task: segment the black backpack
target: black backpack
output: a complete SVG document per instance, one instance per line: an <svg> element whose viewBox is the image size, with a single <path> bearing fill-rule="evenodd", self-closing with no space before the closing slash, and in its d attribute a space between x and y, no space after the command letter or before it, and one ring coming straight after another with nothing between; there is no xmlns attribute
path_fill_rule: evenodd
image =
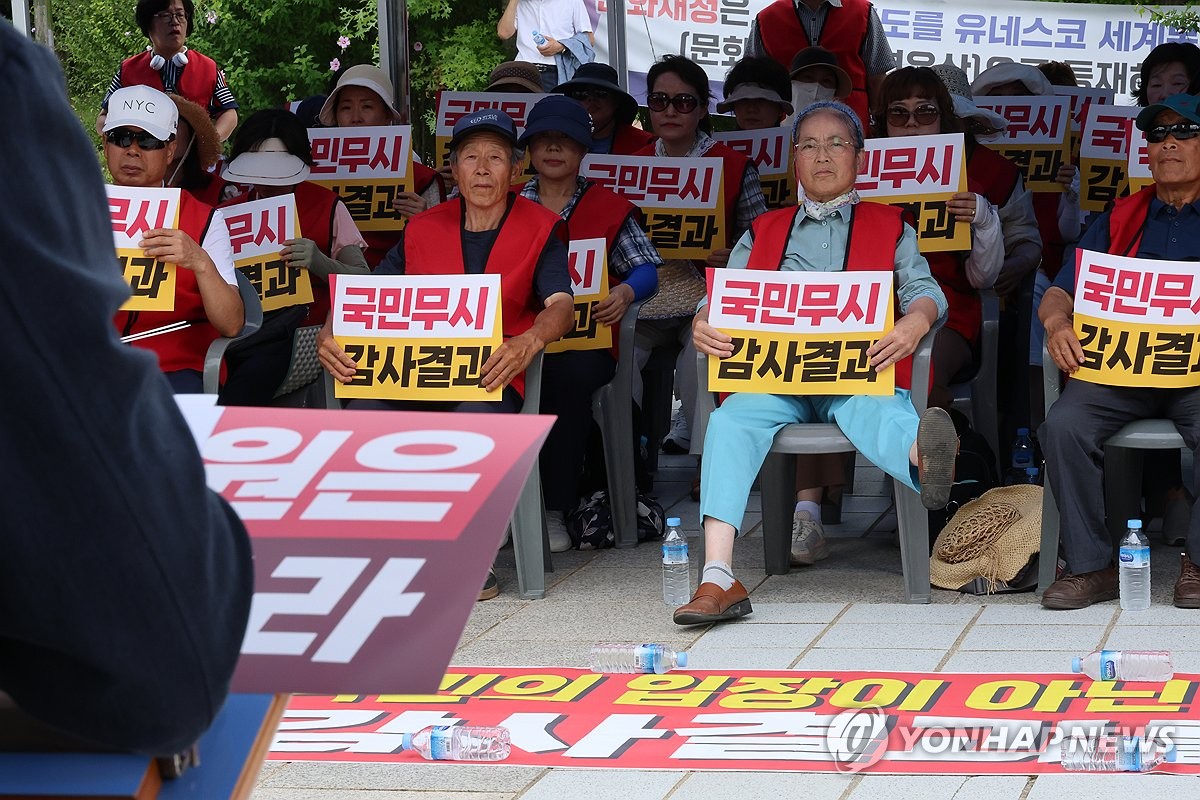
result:
<svg viewBox="0 0 1200 800"><path fill-rule="evenodd" d="M950 492L950 500L944 509L929 511L929 540L931 552L934 540L959 508L999 484L996 468L996 458L985 436L972 428L965 415L953 409L949 411L959 438L959 451L955 461L955 481Z"/></svg>

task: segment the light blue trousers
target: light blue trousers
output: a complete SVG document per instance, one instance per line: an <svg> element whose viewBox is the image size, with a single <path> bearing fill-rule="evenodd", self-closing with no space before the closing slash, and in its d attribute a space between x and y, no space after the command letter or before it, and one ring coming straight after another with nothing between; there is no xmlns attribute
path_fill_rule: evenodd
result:
<svg viewBox="0 0 1200 800"><path fill-rule="evenodd" d="M751 487L778 431L789 423L835 422L854 446L883 471L917 491L916 469L909 462L910 448L916 439L919 417L912 404L909 390L897 389L892 396L798 396L742 393L730 395L710 417L703 448L700 514L728 523L742 533L742 522Z"/></svg>

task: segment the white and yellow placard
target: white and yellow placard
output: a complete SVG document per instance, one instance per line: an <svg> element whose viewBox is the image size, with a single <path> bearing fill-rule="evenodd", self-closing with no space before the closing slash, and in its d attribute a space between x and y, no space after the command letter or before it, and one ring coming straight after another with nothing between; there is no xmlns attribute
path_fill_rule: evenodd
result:
<svg viewBox="0 0 1200 800"><path fill-rule="evenodd" d="M879 374L871 367L866 351L893 327L893 275L892 270L824 272L709 269L709 323L733 338L734 352L730 358L709 357L708 385L711 391L806 395L889 395L895 391L895 370L891 366Z"/></svg>
<svg viewBox="0 0 1200 800"><path fill-rule="evenodd" d="M1131 125L1129 143L1127 147L1128 157L1126 168L1130 194L1134 193L1155 182L1150 170L1148 146L1144 131L1139 130L1135 125Z"/></svg>
<svg viewBox="0 0 1200 800"><path fill-rule="evenodd" d="M482 366L503 341L500 278L499 274L459 275L398 276L356 275L331 275L333 335L358 368L350 384L336 384L337 397L456 401L499 401L503 393L486 391L481 384Z"/></svg>
<svg viewBox="0 0 1200 800"><path fill-rule="evenodd" d="M175 303L177 266L146 256L139 243L149 229L177 229L180 209L180 190L176 188L142 188L107 184L106 191L116 254L126 280L130 286L133 295L120 307L124 311L173 311Z"/></svg>
<svg viewBox="0 0 1200 800"><path fill-rule="evenodd" d="M1086 111L1080 146L1080 208L1086 211L1103 211L1111 201L1128 193L1128 178L1127 174L1129 133L1140 108L1135 106L1090 104Z"/></svg>
<svg viewBox="0 0 1200 800"><path fill-rule="evenodd" d="M758 130L739 130L713 133L713 138L752 160L758 171L762 190L768 209L782 208L796 205L797 198L793 165L793 152L790 139L790 127L775 127Z"/></svg>
<svg viewBox="0 0 1200 800"><path fill-rule="evenodd" d="M360 231L395 230L403 226L405 220L392 205L398 193L413 191L412 146L411 128L408 124L371 127L308 129L314 163L309 180L335 191L345 204Z"/></svg>
<svg viewBox="0 0 1200 800"><path fill-rule="evenodd" d="M595 306L608 297L610 289L608 272L606 240L602 238L571 240L568 253L568 262L574 298L574 327L559 340L548 344L545 349L549 353L578 350L609 349L613 342L612 327L596 321L594 314Z"/></svg>
<svg viewBox="0 0 1200 800"><path fill-rule="evenodd" d="M257 290L264 311L311 303L313 299L311 276L307 270L287 265L281 255L284 243L301 236L300 227L294 194L289 194L233 205L223 209L223 215L229 234L235 266L244 273Z"/></svg>
<svg viewBox="0 0 1200 800"><path fill-rule="evenodd" d="M994 111L1008 121L1007 129L993 136L979 139L1020 168L1028 190L1036 192L1063 192L1064 185L1054 180L1061 166L1070 162L1071 152L1071 99L1064 96L1032 96L998 97L987 96L975 98L976 106Z"/></svg>
<svg viewBox="0 0 1200 800"><path fill-rule="evenodd" d="M1071 377L1095 383L1118 386L1168 388L1200 386L1200 263L1133 258L1079 249L1074 304L1074 329L1083 347L1085 362Z"/></svg>
<svg viewBox="0 0 1200 800"><path fill-rule="evenodd" d="M492 109L502 111L513 119L518 137L523 134L529 111L546 95L541 93L474 92L442 91L438 93L435 126L436 163L440 165L449 162L449 148L454 126L462 117L477 111ZM528 153L524 164L528 171Z"/></svg>
<svg viewBox="0 0 1200 800"><path fill-rule="evenodd" d="M1056 86L1052 87L1055 95L1070 97L1070 110L1072 126L1071 131L1071 160L1073 164L1078 162L1081 138L1086 119L1087 108L1093 104L1110 106L1114 104L1115 92L1111 87L1077 86Z"/></svg>

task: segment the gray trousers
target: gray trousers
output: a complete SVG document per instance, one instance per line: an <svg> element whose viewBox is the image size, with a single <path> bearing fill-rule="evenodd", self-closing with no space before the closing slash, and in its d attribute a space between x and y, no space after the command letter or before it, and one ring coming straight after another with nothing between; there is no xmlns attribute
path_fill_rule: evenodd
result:
<svg viewBox="0 0 1200 800"><path fill-rule="evenodd" d="M1159 389L1104 386L1079 380L1069 380L1059 400L1054 403L1038 433L1046 463L1046 473L1060 512L1060 540L1070 574L1078 574L1102 569L1112 564L1115 545L1106 527L1103 471L1104 461L1103 442L1131 420L1165 418L1174 422L1186 445L1200 464L1200 388L1180 389ZM1192 486L1197 500L1193 503L1186 548L1190 560L1200 564L1200 486Z"/></svg>

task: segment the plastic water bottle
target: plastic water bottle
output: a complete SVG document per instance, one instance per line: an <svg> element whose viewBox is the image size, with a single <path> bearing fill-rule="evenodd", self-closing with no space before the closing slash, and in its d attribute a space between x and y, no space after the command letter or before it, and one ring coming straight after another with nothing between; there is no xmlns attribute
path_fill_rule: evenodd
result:
<svg viewBox="0 0 1200 800"><path fill-rule="evenodd" d="M536 29L532 31L532 37L534 41L539 47L545 45L547 41L546 37L537 30Z"/></svg>
<svg viewBox="0 0 1200 800"><path fill-rule="evenodd" d="M1144 611L1150 607L1150 553L1148 540L1142 532L1142 524L1140 519L1130 519L1128 523L1127 533L1121 541L1119 551L1119 592L1121 609L1128 611Z"/></svg>
<svg viewBox="0 0 1200 800"><path fill-rule="evenodd" d="M1116 680L1134 681L1164 682L1173 679L1173 667L1171 653L1166 651L1126 651L1100 650L1083 657L1074 657L1072 665L1072 672L1085 674L1093 680L1112 681Z"/></svg>
<svg viewBox="0 0 1200 800"><path fill-rule="evenodd" d="M674 668L687 666L687 653L657 644L613 644L603 643L592 646L590 660L590 669L597 673L645 673L664 674Z"/></svg>
<svg viewBox="0 0 1200 800"><path fill-rule="evenodd" d="M403 734L402 745L404 750L414 750L427 760L472 761L497 761L507 759L511 750L510 735L508 729L500 727L437 726L428 726L417 732Z"/></svg>
<svg viewBox="0 0 1200 800"><path fill-rule="evenodd" d="M1174 763L1177 755L1174 745L1153 740L1143 740L1138 737L1114 735L1104 735L1094 740L1066 739L1061 744L1062 752L1061 763L1064 770L1082 772L1149 772L1163 762Z"/></svg>
<svg viewBox="0 0 1200 800"><path fill-rule="evenodd" d="M678 529L681 523L680 518L672 517L666 520L668 530L662 545L663 583L663 601L668 606L674 608L687 604L691 600L689 555L687 542Z"/></svg>
<svg viewBox="0 0 1200 800"><path fill-rule="evenodd" d="M1011 467L1021 474L1026 469L1034 466L1034 450L1030 436L1030 429L1023 427L1017 429L1017 435L1012 447L1011 456Z"/></svg>

